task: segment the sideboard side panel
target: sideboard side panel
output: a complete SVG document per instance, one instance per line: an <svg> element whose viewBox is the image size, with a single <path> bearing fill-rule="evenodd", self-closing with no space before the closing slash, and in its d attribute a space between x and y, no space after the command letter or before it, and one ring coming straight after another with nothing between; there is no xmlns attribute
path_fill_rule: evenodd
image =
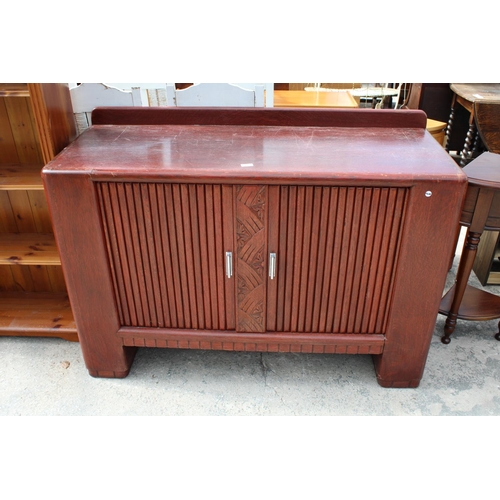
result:
<svg viewBox="0 0 500 500"><path fill-rule="evenodd" d="M455 241L453 235L460 213L466 186L466 182L449 184L436 181L415 185L411 191L399 258L399 264L394 277L393 299L385 333L386 341L383 354L374 357L376 371L379 384L385 387L417 387L422 376L434 328L449 265L449 260Z"/></svg>
<svg viewBox="0 0 500 500"><path fill-rule="evenodd" d="M121 340L116 334L120 326L119 313L114 297L113 281L108 260L108 255L102 229L99 204L94 184L87 175L75 174L54 174L50 173L43 176L54 228L55 236L61 257L61 261L75 318L81 347L86 365L91 375L103 377L124 377L128 374L136 349L128 347L124 348ZM85 215L75 218L76 213Z"/></svg>

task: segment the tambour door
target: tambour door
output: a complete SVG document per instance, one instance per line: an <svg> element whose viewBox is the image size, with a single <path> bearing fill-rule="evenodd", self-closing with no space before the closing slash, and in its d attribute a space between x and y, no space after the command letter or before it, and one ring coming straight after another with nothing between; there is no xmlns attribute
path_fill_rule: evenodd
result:
<svg viewBox="0 0 500 500"><path fill-rule="evenodd" d="M97 187L120 320L123 326L155 327L208 330L235 330L239 332L384 333L390 308L392 290L408 196L408 188L304 186L97 182Z"/></svg>
<svg viewBox="0 0 500 500"><path fill-rule="evenodd" d="M268 279L266 331L287 332L343 333L384 333L386 327L408 193L408 188L334 187L312 186L269 186L269 226L268 257L270 265L275 268L273 279Z"/></svg>
<svg viewBox="0 0 500 500"><path fill-rule="evenodd" d="M235 330L234 302L234 278L226 273L225 250L233 247L233 190L231 186L194 184L153 183L96 182L97 189L120 321L123 326L153 327L210 330Z"/></svg>

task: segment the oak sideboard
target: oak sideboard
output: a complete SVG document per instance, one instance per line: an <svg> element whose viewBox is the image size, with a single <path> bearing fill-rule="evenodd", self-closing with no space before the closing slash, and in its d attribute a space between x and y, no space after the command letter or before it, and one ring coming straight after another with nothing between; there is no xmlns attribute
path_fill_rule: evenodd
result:
<svg viewBox="0 0 500 500"><path fill-rule="evenodd" d="M97 108L92 114L92 126L44 167L42 174L69 295L85 362L90 374L97 377L126 377L138 347L235 350L239 351L372 354L378 383L385 387L417 387L422 376L446 278L468 178L426 130L426 116L422 111L252 108Z"/></svg>

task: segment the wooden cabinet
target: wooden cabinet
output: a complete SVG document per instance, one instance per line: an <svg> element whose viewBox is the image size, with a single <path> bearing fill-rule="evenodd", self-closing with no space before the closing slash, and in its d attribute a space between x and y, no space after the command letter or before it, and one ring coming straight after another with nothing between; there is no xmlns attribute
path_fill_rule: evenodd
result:
<svg viewBox="0 0 500 500"><path fill-rule="evenodd" d="M422 375L454 243L448 229L457 225L467 178L425 129L426 119L422 111L245 109L95 109L91 127L42 171L86 365L92 376L126 377L137 347L154 347L289 352L373 354L379 384L388 387L416 387Z"/></svg>
<svg viewBox="0 0 500 500"><path fill-rule="evenodd" d="M478 245L476 257L473 266L473 270L480 282L483 286L490 285L496 285L500 284L500 256L499 231L489 231L484 232Z"/></svg>
<svg viewBox="0 0 500 500"><path fill-rule="evenodd" d="M49 212L40 173L43 165L49 161L75 137L75 128L68 87L57 84L0 84L0 335L49 336L77 340L76 328L70 307L58 252L55 244Z"/></svg>

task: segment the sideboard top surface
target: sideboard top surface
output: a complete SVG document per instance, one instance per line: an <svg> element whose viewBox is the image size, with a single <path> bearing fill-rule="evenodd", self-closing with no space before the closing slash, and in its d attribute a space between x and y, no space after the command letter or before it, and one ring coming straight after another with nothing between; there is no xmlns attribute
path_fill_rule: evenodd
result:
<svg viewBox="0 0 500 500"><path fill-rule="evenodd" d="M130 125L93 125L43 169L45 174L52 171L83 172L96 178L113 177L139 179L150 177L189 179L194 178L275 180L280 181L312 181L365 179L370 180L403 180L410 182L421 180L446 180L465 181L466 177L431 135L422 128L382 127L319 127L212 125Z"/></svg>

